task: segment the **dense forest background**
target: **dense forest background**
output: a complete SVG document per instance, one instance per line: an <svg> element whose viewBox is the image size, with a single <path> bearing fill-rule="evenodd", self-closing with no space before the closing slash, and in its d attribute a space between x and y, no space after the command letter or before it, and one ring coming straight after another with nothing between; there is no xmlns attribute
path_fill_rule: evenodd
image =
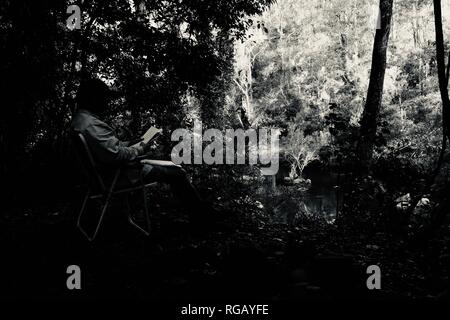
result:
<svg viewBox="0 0 450 320"><path fill-rule="evenodd" d="M123 139L135 138L152 124L164 129L154 158L168 159L173 145L169 135L175 128L191 128L195 120L202 120L204 128L281 128L280 172L271 178L262 176L257 166L187 166L189 173L202 192L255 227L250 236L266 229L277 258L292 262L291 256L301 255L312 247L326 248L338 255L350 254L359 263L374 262L382 264L393 276L387 282L392 292L404 296L440 296L447 283L449 224L449 158L446 146L449 132L448 69L447 55L450 51L450 1L381 0L381 27L376 30L378 2L367 0L277 0L198 0L156 1L152 0L70 1L7 1L0 2L0 48L4 60L0 67L3 114L0 120L0 166L2 182L5 186L2 219L4 227L73 217L80 177L73 168L68 131L72 114L76 108L75 98L80 80L88 76L99 77L122 94L107 117ZM69 4L81 5L81 29L70 30L67 26ZM305 235L312 239L305 245Z"/></svg>

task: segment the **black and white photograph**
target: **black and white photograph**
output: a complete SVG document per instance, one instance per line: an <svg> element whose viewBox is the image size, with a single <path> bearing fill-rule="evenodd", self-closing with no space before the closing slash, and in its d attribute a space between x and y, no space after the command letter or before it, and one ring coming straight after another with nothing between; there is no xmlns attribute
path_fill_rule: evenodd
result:
<svg viewBox="0 0 450 320"><path fill-rule="evenodd" d="M307 305L325 306L332 302L448 302L450 222L450 0L12 0L0 0L0 182L0 300L94 301L107 300L141 301L162 311L161 315L148 314L149 319L290 319L285 312L300 314Z"/></svg>

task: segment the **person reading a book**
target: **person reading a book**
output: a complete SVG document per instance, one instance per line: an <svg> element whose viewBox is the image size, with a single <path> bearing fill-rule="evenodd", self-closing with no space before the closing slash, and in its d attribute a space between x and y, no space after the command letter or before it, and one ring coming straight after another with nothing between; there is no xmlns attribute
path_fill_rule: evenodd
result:
<svg viewBox="0 0 450 320"><path fill-rule="evenodd" d="M76 132L82 133L96 161L107 168L116 166L133 160L139 156L148 154L152 143L151 138L148 142L131 141L121 141L115 135L115 130L102 120L108 109L108 105L114 94L103 81L96 79L89 79L81 83L77 97L78 108L73 117L71 127ZM163 165L143 163L137 167L126 169L124 173L125 183L134 184L138 182L142 172L145 183L156 181L169 183L173 192L190 211L196 217L206 214L207 208L190 182L183 168L168 161L153 161ZM150 130L146 133L150 135L155 133Z"/></svg>

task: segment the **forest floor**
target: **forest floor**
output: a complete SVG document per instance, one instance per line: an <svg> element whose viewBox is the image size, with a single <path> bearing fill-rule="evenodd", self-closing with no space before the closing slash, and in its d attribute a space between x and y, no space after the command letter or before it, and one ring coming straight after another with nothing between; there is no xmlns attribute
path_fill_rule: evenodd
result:
<svg viewBox="0 0 450 320"><path fill-rule="evenodd" d="M275 223L262 211L243 212L241 206L231 203L222 204L225 211L233 213L233 219L228 219L223 229L194 233L190 231L188 217L170 203L168 198L152 215L153 230L149 238L143 235L120 218L107 219L96 241L90 244L75 227L75 210L67 202L31 209L13 209L0 221L2 260L1 271L6 277L1 285L0 296L40 298L129 298L183 300L260 299L278 301L297 299L401 299L411 297L431 298L443 296L447 278L436 269L445 257L439 256L439 261L428 261L430 256L400 239L380 233L373 237L343 229L320 219L305 219L292 225ZM66 270L69 265L79 265L82 271L82 291L67 291L66 283L67 275ZM366 268L373 264L380 266L382 273L382 290L368 290ZM109 216L122 213L119 206L113 206ZM441 241L449 242L448 232Z"/></svg>

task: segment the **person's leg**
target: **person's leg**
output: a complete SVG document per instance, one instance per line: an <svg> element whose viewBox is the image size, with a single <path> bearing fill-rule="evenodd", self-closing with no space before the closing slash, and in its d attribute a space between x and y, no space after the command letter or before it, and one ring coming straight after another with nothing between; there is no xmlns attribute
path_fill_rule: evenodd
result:
<svg viewBox="0 0 450 320"><path fill-rule="evenodd" d="M210 205L203 202L196 190L190 182L186 174L185 170L178 166L164 166L152 165L151 171L149 167L148 167L143 170L144 176L144 182L148 183L156 181L157 182L169 183L174 194L188 210L190 215L190 222L193 229L198 231L203 232L219 227L223 232L224 226L217 223L224 217Z"/></svg>
<svg viewBox="0 0 450 320"><path fill-rule="evenodd" d="M161 182L168 183L171 187L174 194L188 209L195 212L195 211L200 209L202 201L199 195L196 190L192 185L189 180L184 169L178 166L161 166L153 165L151 170L144 170L148 172L145 175L144 180L146 183L153 182Z"/></svg>

